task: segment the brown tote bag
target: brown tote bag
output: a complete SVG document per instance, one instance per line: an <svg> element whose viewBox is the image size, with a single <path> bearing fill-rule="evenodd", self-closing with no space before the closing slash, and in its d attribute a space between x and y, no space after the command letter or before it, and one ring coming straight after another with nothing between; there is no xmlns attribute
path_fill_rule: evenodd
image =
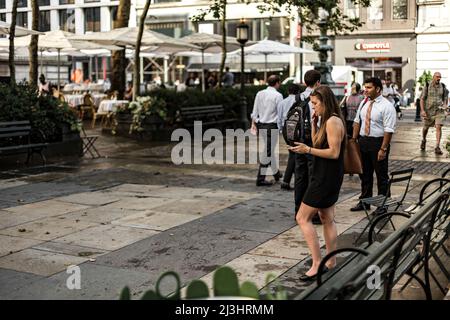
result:
<svg viewBox="0 0 450 320"><path fill-rule="evenodd" d="M344 174L362 174L363 170L362 169L362 165L360 149L359 144L354 140L347 139L346 146L344 154Z"/></svg>

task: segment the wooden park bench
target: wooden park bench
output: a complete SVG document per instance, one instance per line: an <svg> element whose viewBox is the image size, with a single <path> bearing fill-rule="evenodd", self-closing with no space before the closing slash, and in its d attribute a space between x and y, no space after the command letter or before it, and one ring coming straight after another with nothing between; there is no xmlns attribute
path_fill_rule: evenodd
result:
<svg viewBox="0 0 450 320"><path fill-rule="evenodd" d="M202 121L202 127L213 127L217 125L221 127L227 124L235 123L239 120L235 117L231 118L225 118L225 110L223 105L212 105L208 106L184 107L181 107L177 113L177 121L182 127L186 128L190 128L194 126L194 121Z"/></svg>
<svg viewBox="0 0 450 320"><path fill-rule="evenodd" d="M30 121L20 121L0 122L0 155L27 153L26 165L30 162L34 153L38 153L40 156L44 165L46 164L46 159L43 150L47 147L48 143L45 143L45 137L42 131L37 129L31 129ZM31 138L33 133L36 133L42 142L32 142Z"/></svg>
<svg viewBox="0 0 450 320"><path fill-rule="evenodd" d="M436 226L439 222L448 218L450 186L450 180L446 180L446 185L440 185L435 192L427 196L426 200L422 199L423 191L417 207L409 212L388 212L379 216L373 220L369 229L369 241L361 246L352 248L342 248L334 251L325 256L319 267L316 285L311 286L294 299L300 300L337 300L341 299L350 300L371 300L390 299L394 285L405 275L415 279L420 285L424 291L427 299L432 299L430 284L430 275L429 260L432 255L432 244ZM381 223L386 225L385 221L395 216L407 218L405 223L387 236L383 241L377 241L376 227ZM326 273L322 273L326 263L330 258L343 253L349 253L346 258L334 268ZM417 276L418 269L424 269L424 276L423 280Z"/></svg>

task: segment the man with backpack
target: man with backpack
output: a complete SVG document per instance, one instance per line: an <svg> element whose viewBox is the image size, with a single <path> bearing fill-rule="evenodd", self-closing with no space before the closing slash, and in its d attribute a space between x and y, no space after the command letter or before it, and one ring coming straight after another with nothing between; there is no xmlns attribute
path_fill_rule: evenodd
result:
<svg viewBox="0 0 450 320"><path fill-rule="evenodd" d="M316 70L308 70L304 76L304 81L307 87L304 91L296 96L296 101L289 112L285 124L290 120L290 115L295 108L301 109L301 116L299 120L299 124L303 129L301 133L300 142L312 147L311 128L313 109L309 97L312 91L320 85L321 74ZM312 165L312 156L308 154L303 154L295 153L295 167L294 171L295 175L294 191L295 203L295 215L297 214L307 188L308 188L310 176L310 172ZM313 224L321 224L320 218L317 214L312 220Z"/></svg>
<svg viewBox="0 0 450 320"><path fill-rule="evenodd" d="M445 109L448 97L448 91L443 83L440 82L441 78L441 74L439 72L435 72L431 83L426 83L421 96L420 101L421 114L424 124L422 132L423 138L420 147L421 150L425 150L426 144L426 136L430 127L435 126L436 130L436 146L433 152L437 155L442 155L443 153L440 148L440 143L443 123L445 119Z"/></svg>

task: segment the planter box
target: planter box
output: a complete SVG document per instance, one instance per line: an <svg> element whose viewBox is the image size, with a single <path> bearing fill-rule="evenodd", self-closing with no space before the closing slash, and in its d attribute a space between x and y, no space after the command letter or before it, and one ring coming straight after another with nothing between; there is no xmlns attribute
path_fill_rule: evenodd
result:
<svg viewBox="0 0 450 320"><path fill-rule="evenodd" d="M143 130L144 131L138 132L129 133L132 122L132 114L116 114L115 117L117 123L116 130L116 135L130 138L140 140L158 141L165 142L170 141L171 134L174 128L168 128L164 126L164 123L160 117L156 115L152 115L146 118L142 126ZM111 133L111 128L103 128L101 133Z"/></svg>

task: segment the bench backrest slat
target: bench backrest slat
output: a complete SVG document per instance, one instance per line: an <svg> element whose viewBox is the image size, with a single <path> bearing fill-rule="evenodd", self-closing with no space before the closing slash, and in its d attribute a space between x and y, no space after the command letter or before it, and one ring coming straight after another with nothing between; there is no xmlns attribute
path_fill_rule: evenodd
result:
<svg viewBox="0 0 450 320"><path fill-rule="evenodd" d="M26 120L22 120L24 121L18 121L4 122L0 122L0 127L9 126L15 126L26 125L30 125L30 121Z"/></svg>
<svg viewBox="0 0 450 320"><path fill-rule="evenodd" d="M29 131L31 130L31 126L23 126L21 127L16 126L12 127L0 127L0 133L14 132L21 131Z"/></svg>
<svg viewBox="0 0 450 320"><path fill-rule="evenodd" d="M26 136L30 135L30 131L18 131L16 132L4 133L0 133L0 138L4 138L17 137Z"/></svg>

